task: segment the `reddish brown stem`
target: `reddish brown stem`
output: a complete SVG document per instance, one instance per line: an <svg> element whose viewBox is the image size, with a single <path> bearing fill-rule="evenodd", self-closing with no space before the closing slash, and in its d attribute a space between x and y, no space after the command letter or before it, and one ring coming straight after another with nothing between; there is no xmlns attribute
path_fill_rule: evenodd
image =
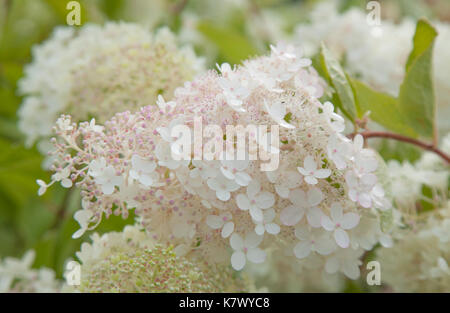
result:
<svg viewBox="0 0 450 313"><path fill-rule="evenodd" d="M416 139L393 133L377 131L365 131L360 133L365 139L370 138L387 138L396 140L412 144L422 148L422 149L433 152L438 155L448 163L449 165L450 161L450 156L445 153L432 144L427 143ZM355 135L353 133L352 137Z"/></svg>

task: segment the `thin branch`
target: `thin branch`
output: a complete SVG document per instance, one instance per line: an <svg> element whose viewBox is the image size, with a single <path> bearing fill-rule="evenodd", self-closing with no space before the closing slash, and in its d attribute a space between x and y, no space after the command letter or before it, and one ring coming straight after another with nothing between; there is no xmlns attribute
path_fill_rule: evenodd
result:
<svg viewBox="0 0 450 313"><path fill-rule="evenodd" d="M365 131L358 134L362 135L365 139L372 138L386 138L408 143L419 147L425 150L433 152L438 155L448 163L449 165L450 161L450 156L445 153L434 145L412 138L397 134L393 133L377 131ZM355 133L350 136L354 137Z"/></svg>

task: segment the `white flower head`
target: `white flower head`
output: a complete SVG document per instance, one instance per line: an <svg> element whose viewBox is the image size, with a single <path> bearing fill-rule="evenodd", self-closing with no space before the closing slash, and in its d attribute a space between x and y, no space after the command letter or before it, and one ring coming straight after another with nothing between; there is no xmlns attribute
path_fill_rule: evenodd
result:
<svg viewBox="0 0 450 313"><path fill-rule="evenodd" d="M132 168L129 173L131 178L135 179L145 186L151 186L157 182L159 175L155 171L156 167L156 163L153 161L147 160L135 154L131 157Z"/></svg>
<svg viewBox="0 0 450 313"><path fill-rule="evenodd" d="M317 164L313 157L309 154L304 160L304 165L303 167L299 167L297 168L298 170L304 177L305 182L309 184L314 185L318 183L318 179L323 179L329 177L331 174L331 170L326 168L320 169L322 168L317 168Z"/></svg>
<svg viewBox="0 0 450 313"><path fill-rule="evenodd" d="M247 187L247 194L238 194L236 197L236 202L238 206L241 210L247 211L248 210L253 220L257 222L262 222L264 218L263 214L263 210L269 209L271 207L275 204L275 198L273 194L269 192L265 191L261 191L261 186L258 180L252 180Z"/></svg>
<svg viewBox="0 0 450 313"><path fill-rule="evenodd" d="M321 210L317 206L321 203L324 198L324 196L318 187L313 187L306 192L301 189L295 189L290 192L289 198L292 204L283 209L280 215L280 218L284 225L291 226L296 225L303 217L306 212L308 224L313 227L316 228L320 227L320 221L323 214Z"/></svg>
<svg viewBox="0 0 450 313"><path fill-rule="evenodd" d="M346 231L351 229L357 226L360 218L358 214L350 212L344 214L342 206L338 203L332 203L330 210L331 218L324 214L321 219L321 223L324 229L328 231L332 231L337 244L341 247L345 248L349 247L350 241L349 237Z"/></svg>
<svg viewBox="0 0 450 313"><path fill-rule="evenodd" d="M257 246L263 241L263 236L258 236L255 232L250 232L246 234L245 239L242 239L242 237L236 233L233 233L230 238L230 245L234 251L231 257L231 263L233 268L238 271L243 269L246 263L247 258L250 262L257 263L263 263L266 257L266 253Z"/></svg>
<svg viewBox="0 0 450 313"><path fill-rule="evenodd" d="M231 213L227 212L220 215L211 215L207 216L206 220L206 224L210 227L214 229L221 229L221 235L224 239L228 237L233 233L234 229L234 223L231 221L232 217Z"/></svg>

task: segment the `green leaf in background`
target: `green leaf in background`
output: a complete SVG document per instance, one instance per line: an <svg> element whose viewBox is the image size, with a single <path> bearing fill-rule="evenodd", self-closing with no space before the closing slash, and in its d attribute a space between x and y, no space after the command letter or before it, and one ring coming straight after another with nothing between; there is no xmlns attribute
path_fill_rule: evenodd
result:
<svg viewBox="0 0 450 313"><path fill-rule="evenodd" d="M399 100L399 109L411 127L420 135L427 138L432 138L435 133L435 99L433 87L432 70L432 58L434 41L437 34L436 30L425 20L422 19L417 22L416 30L413 41L414 45L413 49L410 54L406 66L406 72L404 80L400 87Z"/></svg>
<svg viewBox="0 0 450 313"><path fill-rule="evenodd" d="M341 111L352 121L354 121L356 117L356 108L355 101L352 89L347 76L339 62L325 46L322 42L321 49L321 63L329 83L335 90L335 94L333 98L334 104L338 106Z"/></svg>
<svg viewBox="0 0 450 313"><path fill-rule="evenodd" d="M397 133L412 137L417 137L416 132L404 120L398 106L398 100L394 97L388 94L376 91L367 85L355 79L350 79L352 87L354 92L358 114L361 118L366 112L370 111L369 118L383 126Z"/></svg>
<svg viewBox="0 0 450 313"><path fill-rule="evenodd" d="M215 25L211 22L204 21L199 23L197 26L198 31L217 46L225 61L234 64L239 64L243 60L259 54L259 50L244 36L240 33L236 32L231 29L226 29Z"/></svg>

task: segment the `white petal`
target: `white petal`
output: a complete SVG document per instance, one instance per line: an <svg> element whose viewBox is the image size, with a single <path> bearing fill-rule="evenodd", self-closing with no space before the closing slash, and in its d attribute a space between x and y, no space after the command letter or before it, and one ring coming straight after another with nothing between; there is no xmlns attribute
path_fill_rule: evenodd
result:
<svg viewBox="0 0 450 313"><path fill-rule="evenodd" d="M82 228L80 229L73 234L72 237L73 239L77 239L81 237L86 231L86 228Z"/></svg>
<svg viewBox="0 0 450 313"><path fill-rule="evenodd" d="M218 190L220 191L216 191L216 194L218 199L223 201L227 201L229 200L231 196L230 192L226 191Z"/></svg>
<svg viewBox="0 0 450 313"><path fill-rule="evenodd" d="M320 237L322 238L317 239L314 245L314 250L320 254L323 255L328 255L334 251L336 247L333 241L330 239L324 236Z"/></svg>
<svg viewBox="0 0 450 313"><path fill-rule="evenodd" d="M253 198L258 194L261 189L261 187L259 181L255 179L253 179L249 184L247 187L247 194L249 198Z"/></svg>
<svg viewBox="0 0 450 313"><path fill-rule="evenodd" d="M310 189L307 194L308 202L310 206L316 206L321 203L324 198L324 196L320 189L316 187L314 187Z"/></svg>
<svg viewBox="0 0 450 313"><path fill-rule="evenodd" d="M317 228L321 226L321 218L323 214L321 210L319 208L315 207L314 208L310 208L307 213L307 218L308 224L312 227Z"/></svg>
<svg viewBox="0 0 450 313"><path fill-rule="evenodd" d="M326 272L330 274L335 273L338 271L340 266L339 261L337 258L338 257L331 257L326 261L325 268Z"/></svg>
<svg viewBox="0 0 450 313"><path fill-rule="evenodd" d="M308 155L304 160L304 167L305 171L309 172L314 171L317 169L317 165L315 160L312 156Z"/></svg>
<svg viewBox="0 0 450 313"><path fill-rule="evenodd" d="M265 232L265 228L263 224L257 224L255 227L255 233L258 235L263 235Z"/></svg>
<svg viewBox="0 0 450 313"><path fill-rule="evenodd" d="M343 218L342 220L341 227L346 230L354 228L359 223L360 217L358 214L354 213L346 213Z"/></svg>
<svg viewBox="0 0 450 313"><path fill-rule="evenodd" d="M73 184L71 180L67 178L66 178L61 181L61 185L65 188L69 188L72 187Z"/></svg>
<svg viewBox="0 0 450 313"><path fill-rule="evenodd" d="M243 186L247 186L251 180L252 178L247 173L243 172L239 172L235 174L235 180L238 185Z"/></svg>
<svg viewBox="0 0 450 313"><path fill-rule="evenodd" d="M349 237L346 231L340 228L337 228L334 232L334 237L338 245L343 248L348 248L350 241L349 242Z"/></svg>
<svg viewBox="0 0 450 313"><path fill-rule="evenodd" d="M263 214L262 210L254 206L252 206L249 211L252 218L254 220L257 222L262 222L264 217L263 218Z"/></svg>
<svg viewBox="0 0 450 313"><path fill-rule="evenodd" d="M244 242L241 236L236 233L233 233L230 238L230 244L233 250L237 250L235 251L242 250L244 247Z"/></svg>
<svg viewBox="0 0 450 313"><path fill-rule="evenodd" d="M301 207L305 207L307 203L306 193L301 189L300 188L296 188L298 189L291 190L289 194L289 198L292 203L296 205Z"/></svg>
<svg viewBox="0 0 450 313"><path fill-rule="evenodd" d="M237 251L233 253L231 257L231 263L233 268L238 271L243 269L246 263L246 258L244 252L240 251Z"/></svg>
<svg viewBox="0 0 450 313"><path fill-rule="evenodd" d="M275 189L278 195L282 198L288 198L289 196L290 189L286 187L279 185L275 185Z"/></svg>
<svg viewBox="0 0 450 313"><path fill-rule="evenodd" d="M234 224L233 222L229 222L225 224L222 229L221 236L224 238L226 238L230 236L234 230Z"/></svg>
<svg viewBox="0 0 450 313"><path fill-rule="evenodd" d="M335 224L328 216L324 215L322 215L321 220L321 224L324 229L328 231L331 231L335 229Z"/></svg>
<svg viewBox="0 0 450 313"><path fill-rule="evenodd" d="M218 229L223 226L224 222L221 216L213 215L208 215L206 219L206 224L213 229Z"/></svg>
<svg viewBox="0 0 450 313"><path fill-rule="evenodd" d="M270 223L265 225L265 228L268 233L274 235L278 234L280 231L280 226L278 224L272 223Z"/></svg>
<svg viewBox="0 0 450 313"><path fill-rule="evenodd" d="M311 250L311 246L310 242L303 241L298 243L297 243L293 250L295 255L298 259L301 259L306 257L310 254Z"/></svg>
<svg viewBox="0 0 450 313"><path fill-rule="evenodd" d="M273 194L269 192L263 191L265 192L261 192L256 198L256 202L259 208L263 209L267 209L273 206L275 202L275 198Z"/></svg>
<svg viewBox="0 0 450 313"><path fill-rule="evenodd" d="M266 253L262 250L258 248L253 248L248 250L247 255L248 260L256 264L263 263L266 257Z"/></svg>
<svg viewBox="0 0 450 313"><path fill-rule="evenodd" d="M305 179L305 182L311 185L315 185L319 182L318 181L314 176L305 176L304 181Z"/></svg>
<svg viewBox="0 0 450 313"><path fill-rule="evenodd" d="M251 205L249 200L248 197L243 194L238 194L236 197L236 202L238 207L242 210L246 210L250 209Z"/></svg>
<svg viewBox="0 0 450 313"><path fill-rule="evenodd" d="M280 215L280 219L284 225L291 226L296 225L302 218L304 214L304 209L291 205L283 209Z"/></svg>
<svg viewBox="0 0 450 313"><path fill-rule="evenodd" d="M343 266L343 271L345 275L349 278L353 280L357 279L360 275L360 271L358 266L354 263L344 263Z"/></svg>
<svg viewBox="0 0 450 313"><path fill-rule="evenodd" d="M317 178L321 178L321 179L329 177L331 174L331 170L329 169L319 169L314 172L314 176Z"/></svg>
<svg viewBox="0 0 450 313"><path fill-rule="evenodd" d="M331 205L330 209L331 217L335 223L341 223L343 218L343 210L342 206L339 203L335 202Z"/></svg>
<svg viewBox="0 0 450 313"><path fill-rule="evenodd" d="M247 234L244 241L244 246L248 248L255 248L262 242L263 238L263 236L260 236L255 233L252 231L248 233Z"/></svg>

